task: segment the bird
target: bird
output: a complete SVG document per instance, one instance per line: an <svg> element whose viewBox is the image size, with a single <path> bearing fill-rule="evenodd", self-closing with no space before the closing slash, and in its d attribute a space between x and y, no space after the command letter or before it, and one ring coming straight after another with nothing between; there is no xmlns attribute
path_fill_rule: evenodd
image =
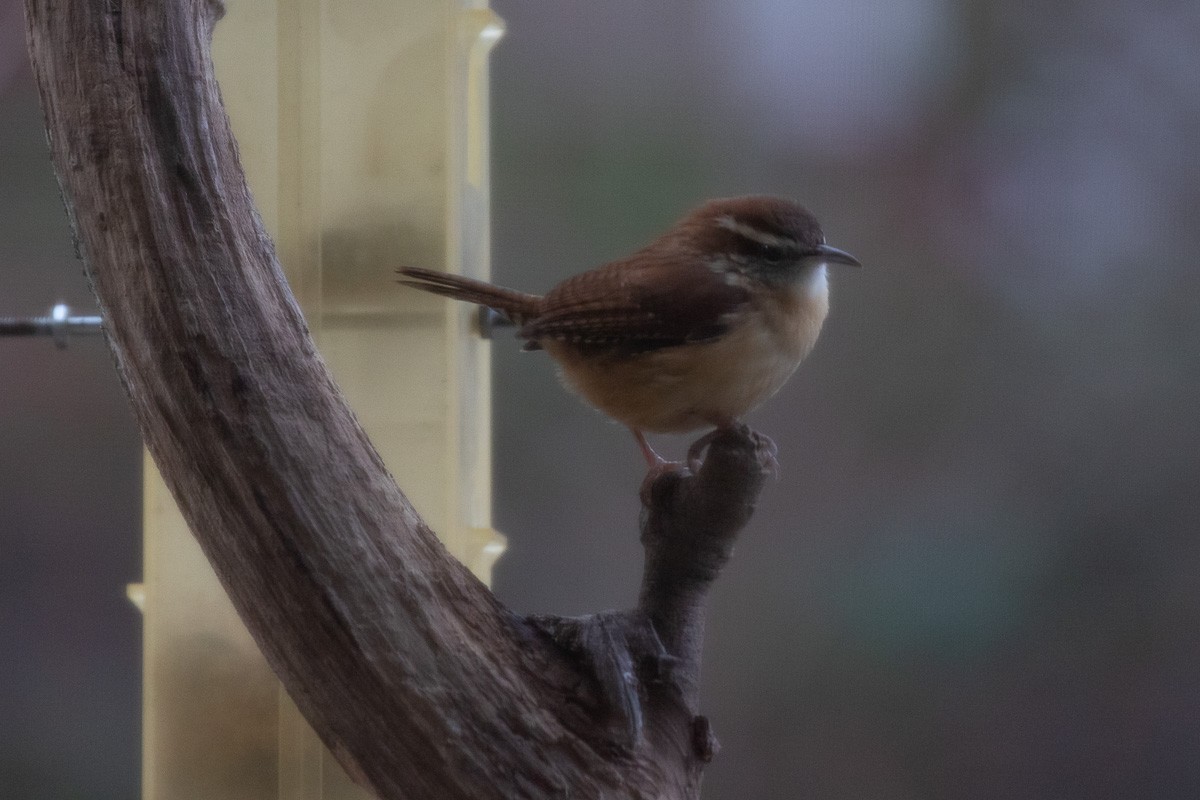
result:
<svg viewBox="0 0 1200 800"><path fill-rule="evenodd" d="M651 471L681 466L660 457L647 442L646 433L684 433L713 428L688 448L687 465L696 472L704 449L719 431L740 425L740 419L777 393L814 347L829 310L828 265L862 266L855 256L827 244L821 226L810 211L790 199L763 195L712 199L695 208L641 250L564 280L542 295L525 293L455 274L415 267L398 268L400 284L491 309L511 321L527 350L544 350L556 362L563 382L592 406L631 430ZM768 441L771 465L774 470L774 445Z"/></svg>

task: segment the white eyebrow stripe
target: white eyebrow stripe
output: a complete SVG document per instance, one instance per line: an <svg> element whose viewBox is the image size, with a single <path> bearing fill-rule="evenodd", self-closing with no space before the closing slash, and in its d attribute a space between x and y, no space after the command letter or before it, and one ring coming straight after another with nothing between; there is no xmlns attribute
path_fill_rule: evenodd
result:
<svg viewBox="0 0 1200 800"><path fill-rule="evenodd" d="M745 238L763 245L793 249L798 249L796 243L792 240L762 231L735 219L728 215L722 215L716 219L717 225L733 232Z"/></svg>

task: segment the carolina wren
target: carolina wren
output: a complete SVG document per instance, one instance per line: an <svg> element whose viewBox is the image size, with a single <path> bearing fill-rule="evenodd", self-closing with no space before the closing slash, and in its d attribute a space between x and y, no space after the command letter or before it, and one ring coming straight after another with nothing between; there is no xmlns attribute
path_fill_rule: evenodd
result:
<svg viewBox="0 0 1200 800"><path fill-rule="evenodd" d="M694 210L651 243L631 255L567 279L539 297L456 275L416 268L399 268L400 283L444 296L489 307L511 319L528 349L543 349L558 363L564 382L595 407L631 429L651 469L665 465L645 440L644 432L683 433L710 426L726 428L776 393L814 346L829 308L826 264L862 265L851 254L827 245L819 223L809 211L790 201L763 195L711 200ZM694 469L714 430L689 449L689 463Z"/></svg>

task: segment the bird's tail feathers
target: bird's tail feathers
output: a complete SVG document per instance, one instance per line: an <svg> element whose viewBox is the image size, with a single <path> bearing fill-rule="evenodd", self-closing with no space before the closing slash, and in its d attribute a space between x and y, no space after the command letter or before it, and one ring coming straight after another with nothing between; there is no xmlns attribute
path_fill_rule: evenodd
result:
<svg viewBox="0 0 1200 800"><path fill-rule="evenodd" d="M413 267L403 267L396 270L400 277L398 283L435 294L488 307L507 316L517 326L524 325L527 320L537 315L542 300L540 296L523 293L459 275Z"/></svg>

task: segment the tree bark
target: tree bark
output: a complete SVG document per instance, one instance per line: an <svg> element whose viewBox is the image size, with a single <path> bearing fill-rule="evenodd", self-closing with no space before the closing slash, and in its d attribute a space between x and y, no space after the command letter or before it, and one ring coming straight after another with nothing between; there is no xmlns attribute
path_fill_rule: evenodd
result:
<svg viewBox="0 0 1200 800"><path fill-rule="evenodd" d="M697 711L703 600L764 482L760 442L748 429L719 435L700 474L667 473L647 485L643 536L648 560L640 602L634 611L580 619L521 618L508 611L442 547L393 482L317 354L248 192L209 60L210 33L223 8L205 0L124 3L119 0L26 0L28 35L55 164L77 240L105 320L106 332L146 444L234 605L296 703L350 774L381 798L693 798L716 742Z"/></svg>

